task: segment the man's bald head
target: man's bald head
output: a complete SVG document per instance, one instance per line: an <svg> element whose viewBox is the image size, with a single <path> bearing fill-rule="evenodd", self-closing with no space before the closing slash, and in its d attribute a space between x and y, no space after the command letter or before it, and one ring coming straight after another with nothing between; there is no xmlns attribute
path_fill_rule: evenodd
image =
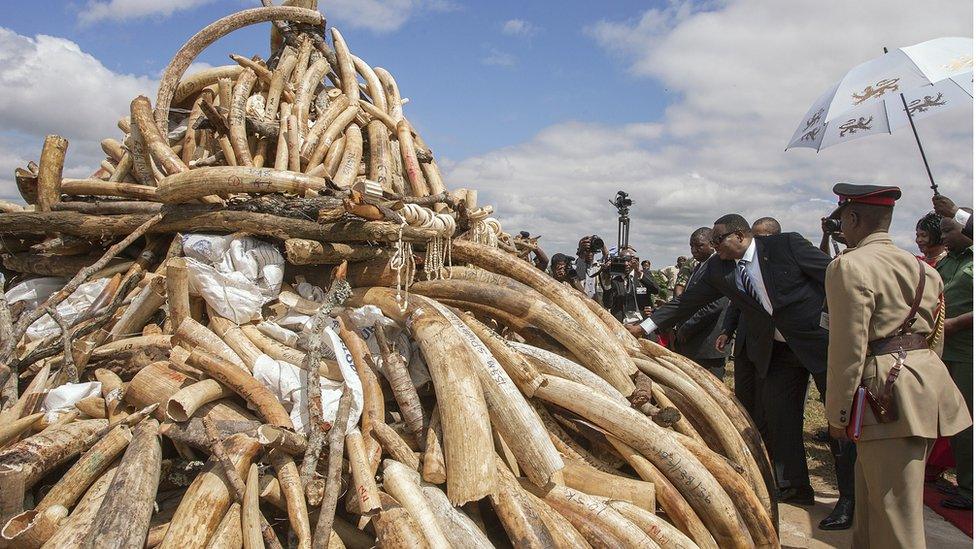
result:
<svg viewBox="0 0 976 549"><path fill-rule="evenodd" d="M780 223L774 217L761 217L752 223L752 233L757 236L766 236L780 234L782 231Z"/></svg>

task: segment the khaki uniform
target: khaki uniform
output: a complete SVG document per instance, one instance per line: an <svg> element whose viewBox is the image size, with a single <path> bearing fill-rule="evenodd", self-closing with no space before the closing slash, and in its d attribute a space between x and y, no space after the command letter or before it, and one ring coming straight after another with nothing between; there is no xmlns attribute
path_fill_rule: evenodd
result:
<svg viewBox="0 0 976 549"><path fill-rule="evenodd" d="M966 404L936 352L931 350L909 351L894 388L898 420L880 425L868 406L865 412L855 471L856 506L854 528L854 547L925 547L922 520L922 491L925 460L934 438L958 433L971 424ZM830 315L826 407L828 423L838 427L847 426L854 392L861 382L880 395L889 370L896 363L893 355L867 356L868 342L894 335L909 312L918 281L918 262L914 256L896 247L885 231L867 236L857 247L847 249L828 266L825 284ZM943 285L937 271L925 265L926 282L920 306L910 332L930 335L936 328L936 316Z"/></svg>

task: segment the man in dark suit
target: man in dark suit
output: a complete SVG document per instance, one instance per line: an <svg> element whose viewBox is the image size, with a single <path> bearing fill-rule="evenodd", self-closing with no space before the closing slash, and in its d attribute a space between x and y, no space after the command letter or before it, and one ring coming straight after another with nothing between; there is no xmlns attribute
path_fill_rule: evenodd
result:
<svg viewBox="0 0 976 549"><path fill-rule="evenodd" d="M671 327L693 315L699 308L725 295L737 307L748 326L745 349L763 381L761 398L766 414L770 452L776 465L780 488L779 499L784 502L812 505L814 501L803 443L803 417L807 384L811 373L822 395L826 392L828 332L820 323L825 301L824 278L830 258L796 232L755 238L749 225L741 215L728 214L715 221L711 242L717 252L705 263L701 281L677 298L660 307L643 323L627 326L636 336ZM821 522L821 528L836 529L849 527L853 519L853 445L839 445L835 440L832 444L841 497L833 513Z"/></svg>
<svg viewBox="0 0 976 549"><path fill-rule="evenodd" d="M621 257L627 257L627 273L623 275L609 275L609 289L604 291L604 304L615 318L623 322L643 318L642 312L652 304L651 298L659 292L659 288L651 276L651 272L646 272L641 269L639 258L633 248L626 248L620 252Z"/></svg>
<svg viewBox="0 0 976 549"><path fill-rule="evenodd" d="M724 296L705 305L679 326L675 332L675 350L706 368L720 379L724 378L725 364L729 353L727 349L716 349L714 342L721 332L723 319L729 306L729 300ZM689 242L692 255L698 262L693 269L686 285L688 288L700 282L705 271L703 268L704 262L715 252L710 242L713 229L706 227L701 227L693 232Z"/></svg>
<svg viewBox="0 0 976 549"><path fill-rule="evenodd" d="M765 415L761 405L760 379L757 375L757 369L746 351L746 338L747 326L744 320L740 321L740 313L737 307L731 304L723 320L720 334L715 341L716 350L724 351L734 334L734 389L735 395L752 419L762 438L767 443L768 432L765 421ZM779 234L783 231L778 221L771 217L762 217L753 222L752 229L753 236L766 236Z"/></svg>

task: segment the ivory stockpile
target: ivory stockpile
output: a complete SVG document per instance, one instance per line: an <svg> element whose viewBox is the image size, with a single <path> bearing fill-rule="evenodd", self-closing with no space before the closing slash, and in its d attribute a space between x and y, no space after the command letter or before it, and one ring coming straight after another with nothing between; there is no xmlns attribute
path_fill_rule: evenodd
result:
<svg viewBox="0 0 976 549"><path fill-rule="evenodd" d="M309 0L242 10L212 23L186 40L164 71L156 98L136 97L118 124L121 134L101 142L107 158L87 180L61 177L69 141L55 134L46 138L38 160L16 171L17 185L27 205L0 203L0 238L5 292L0 309L0 545L12 547L385 547L779 547L769 462L757 431L725 385L694 363L646 340L637 340L595 303L549 277L524 259L535 243L506 234L473 189L447 189L433 154L407 117L408 104L391 72L361 59ZM231 63L187 75L185 71L204 49L233 30L260 24L271 26L270 48L230 56Z"/></svg>

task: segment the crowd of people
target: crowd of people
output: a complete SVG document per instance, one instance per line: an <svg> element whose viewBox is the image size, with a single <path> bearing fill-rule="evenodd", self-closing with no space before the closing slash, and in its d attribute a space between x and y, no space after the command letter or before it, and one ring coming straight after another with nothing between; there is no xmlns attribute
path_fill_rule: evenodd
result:
<svg viewBox="0 0 976 549"><path fill-rule="evenodd" d="M652 338L693 360L721 378L732 361L734 392L762 435L772 462L781 502L813 506L814 500L803 436L804 411L811 377L825 407L829 431L823 435L830 445L840 495L834 509L818 526L824 530L854 528L855 547L925 546L921 507L923 482L934 482L947 495L940 504L951 509L972 509L972 384L973 362L972 319L973 288L972 211L936 194L932 209L916 223L917 256L895 247L888 233L894 206L901 193L898 188L839 184L833 190L841 199L835 212L822 220L823 233L819 248L796 232L784 232L776 218L763 217L750 224L739 214L728 214L689 233L690 258L679 257L675 265L655 270L630 247L611 250L597 234L580 238L576 254L536 255L536 265L603 305L636 336ZM957 483L947 482L941 473L954 466Z"/></svg>

